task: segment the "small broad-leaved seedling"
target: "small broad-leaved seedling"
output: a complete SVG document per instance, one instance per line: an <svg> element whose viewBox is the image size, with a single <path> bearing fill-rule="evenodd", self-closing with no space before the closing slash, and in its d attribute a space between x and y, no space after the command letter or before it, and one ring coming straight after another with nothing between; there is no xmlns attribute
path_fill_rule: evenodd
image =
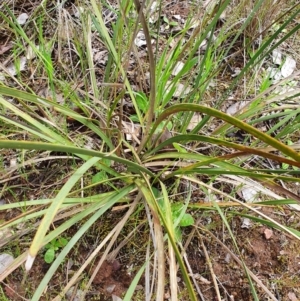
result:
<svg viewBox="0 0 300 301"><path fill-rule="evenodd" d="M174 21L170 21L165 15L163 18L163 20L167 25L165 29L167 29L172 26L178 26L178 22Z"/></svg>
<svg viewBox="0 0 300 301"><path fill-rule="evenodd" d="M59 250L61 248L67 245L68 241L67 239L60 237L62 238L56 238L54 239L45 246L45 249L47 249L46 254L45 252L44 258L45 262L50 264L51 263L54 261L55 257L55 252Z"/></svg>
<svg viewBox="0 0 300 301"><path fill-rule="evenodd" d="M186 227L194 225L194 219L191 214L186 213L185 210L184 206L180 203L174 203L176 204L171 204L171 207L173 222L176 223L178 218L179 218L179 220L178 224L175 228L175 234L177 242L182 240L182 233L181 229L182 227Z"/></svg>
<svg viewBox="0 0 300 301"><path fill-rule="evenodd" d="M191 214L187 213L186 212L186 207L188 207L180 202L176 203L174 203L170 204L171 211L172 217L172 222L174 226L175 237L177 242L181 242L182 240L182 233L181 229L182 227L186 227L194 225L194 219ZM163 201L161 199L158 203L161 209L164 214L166 213L166 209ZM158 191L154 188L152 188L153 193L157 196L159 195Z"/></svg>

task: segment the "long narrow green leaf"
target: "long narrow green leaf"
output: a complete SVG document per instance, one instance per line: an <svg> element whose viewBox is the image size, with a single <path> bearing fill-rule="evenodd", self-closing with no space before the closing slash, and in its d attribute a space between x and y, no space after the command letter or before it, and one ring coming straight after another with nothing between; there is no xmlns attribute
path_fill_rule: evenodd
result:
<svg viewBox="0 0 300 301"><path fill-rule="evenodd" d="M0 85L0 94L31 102L39 105L52 107L56 110L61 113L65 116L71 117L92 130L96 134L103 139L103 140L108 146L112 150L115 148L109 138L100 130L100 128L89 119L79 114L74 111L56 103L45 98L40 97L33 94ZM35 129L37 136L42 137L37 134L43 130L45 130L42 132L50 137L45 137L45 140L54 139L54 141L71 145L71 142L67 139L60 136L53 131L48 127L46 127L42 124L27 117L26 121L36 128ZM3 105L16 113L16 115L24 119L23 113L25 114L23 111L17 108L5 100L0 98L3 102ZM34 129L28 128L27 129L29 132Z"/></svg>
<svg viewBox="0 0 300 301"><path fill-rule="evenodd" d="M179 250L176 244L172 230L169 227L169 225L164 215L151 191L147 185L143 182L139 180L134 181L142 192L147 202L152 209L159 214L159 216L169 236L170 240L170 241L175 252L176 256L178 262L186 285L190 296L191 300L196 301L197 299L191 282L186 269L185 265L183 261Z"/></svg>
<svg viewBox="0 0 300 301"><path fill-rule="evenodd" d="M26 269L29 270L36 256L42 245L42 242L55 216L69 192L80 178L84 175L86 171L99 161L99 158L93 157L82 165L69 179L61 189L57 195L48 209L39 227L31 244L29 251L28 258L26 264Z"/></svg>
<svg viewBox="0 0 300 301"><path fill-rule="evenodd" d="M92 216L87 222L80 227L78 231L71 239L58 256L49 269L38 287L35 292L31 300L34 301L39 301L41 296L43 293L48 283L51 279L54 273L66 257L69 252L74 246L75 244L82 236L93 224L97 219L101 216L119 200L125 196L133 189L134 185L130 185L113 194L111 197L109 197L105 204L94 214Z"/></svg>
<svg viewBox="0 0 300 301"><path fill-rule="evenodd" d="M41 138L48 140L50 142L56 142L65 143L66 139L62 138L61 136L57 134L48 127L38 121L25 112L19 109L18 107L7 101L4 98L0 97L0 104L4 106L6 108L12 111L15 115L16 116L18 116L30 124L33 128L33 130L31 127L27 127L27 130L35 134ZM17 125L23 128L24 129L26 129L25 125L23 125L13 120L6 117L6 121L11 121L12 124Z"/></svg>
<svg viewBox="0 0 300 301"><path fill-rule="evenodd" d="M91 15L93 23L95 26L100 35L103 36L105 42L106 42L107 46L113 57L115 62L121 73L124 80L125 85L136 110L136 111L140 124L143 124L143 121L139 107L136 102L132 88L129 82L126 74L124 69L121 64L117 54L117 52L106 27L101 13L97 4L95 0L91 0L91 3L93 7L95 16L92 13Z"/></svg>
<svg viewBox="0 0 300 301"><path fill-rule="evenodd" d="M109 153L103 153L96 151L75 147L63 145L47 143L35 142L20 141L4 140L0 140L0 147L8 149L19 149L42 150L48 150L52 151L63 152L73 154L83 155L100 158L103 158L121 163L129 167L137 174L144 172L152 177L156 176L149 170L142 166L138 164L122 158Z"/></svg>
<svg viewBox="0 0 300 301"><path fill-rule="evenodd" d="M2 12L0 12L0 14L5 21L13 28L16 33L24 39L33 50L34 52L40 59L44 64L49 77L50 77L50 81L52 80L53 72L53 67L52 63L46 55L41 51L38 48L26 34L25 32L17 20L14 14L8 7L9 6L5 6L6 10L10 16L10 18L9 18Z"/></svg>
<svg viewBox="0 0 300 301"><path fill-rule="evenodd" d="M148 158L152 154L158 151L166 146L172 145L174 142L179 143L189 142L194 141L199 141L224 146L242 151L246 154L253 154L257 155L274 160L278 162L290 164L290 165L300 167L300 162L293 161L273 154L253 147L249 147L228 141L227 140L210 137L199 135L188 134L186 135L177 135L171 138L166 140L160 144L156 147L145 154L144 158ZM214 159L217 161L221 158L217 157Z"/></svg>
<svg viewBox="0 0 300 301"><path fill-rule="evenodd" d="M211 116L216 117L225 121L239 128L244 130L252 135L257 138L280 151L289 156L295 160L300 162L300 154L288 146L279 141L272 137L262 132L242 121L234 117L228 115L222 112L215 109L195 104L179 104L171 106L164 111L158 118L154 125L152 130L150 136L154 133L159 124L164 120L165 120L171 115L179 112L188 111L199 112L207 114Z"/></svg>
<svg viewBox="0 0 300 301"><path fill-rule="evenodd" d="M241 253L237 244L234 234L233 234L226 218L223 213L223 212L219 206L218 206L217 202L213 201L214 205L222 219L222 220L226 227L229 233L233 243L237 252L241 255ZM244 261L242 260L241 259L244 269L244 270L249 282L253 298L255 299L253 300L259 301L259 299L253 283L251 278L248 272L248 269ZM242 259L242 256L241 257Z"/></svg>
<svg viewBox="0 0 300 301"><path fill-rule="evenodd" d="M141 278L146 267L148 263L149 262L145 262L143 265L136 274L130 285L130 286L127 291L123 299L123 301L130 301L133 299L131 299L139 282L140 278Z"/></svg>
<svg viewBox="0 0 300 301"><path fill-rule="evenodd" d="M22 201L14 203L6 204L0 206L0 211L3 211L8 209L17 208L24 210L30 207L30 206L45 205L49 204L53 202L53 199L40 199L38 200L30 200ZM64 199L63 204L70 205L75 204L73 205L80 204L93 203L98 202L102 200L102 198L106 198L114 192L107 192L109 193L104 193L96 195L93 195L89 197L83 198L71 198L69 197Z"/></svg>
<svg viewBox="0 0 300 301"><path fill-rule="evenodd" d="M151 157L151 161L159 160L164 159L181 159L194 160L199 162L194 163L192 162L188 164L186 162L186 167L179 168L164 176L167 178L170 178L177 174L194 173L200 173L212 175L228 174L248 176L249 177L267 179L267 178L274 179L281 179L287 181L295 182L299 182L299 178L295 177L282 176L278 176L276 170L260 170L252 169L248 170L235 165L224 161L217 158L210 158L204 155L199 154L183 153L175 153L164 153ZM299 174L299 171L285 171L286 174L297 175ZM200 169L199 167L203 165L208 165L211 164L217 166L214 168L209 167ZM170 164L173 170L174 165L176 165L176 161L171 161ZM271 172L276 175L271 175L265 172ZM193 165L197 168L192 169ZM146 160L149 161L150 159Z"/></svg>

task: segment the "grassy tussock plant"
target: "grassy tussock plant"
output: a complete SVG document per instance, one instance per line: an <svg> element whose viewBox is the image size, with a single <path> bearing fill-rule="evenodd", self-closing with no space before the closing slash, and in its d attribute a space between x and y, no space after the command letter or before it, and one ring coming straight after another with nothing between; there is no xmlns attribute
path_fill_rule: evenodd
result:
<svg viewBox="0 0 300 301"><path fill-rule="evenodd" d="M274 85L263 85L263 76L256 79L262 86L253 92L253 77L258 74L274 49L286 42L300 27L293 21L300 9L296 5L293 10L279 11L271 18L268 8L272 1L253 1L253 5L227 0L192 10L187 16L183 27L175 33L161 32L163 2L157 2L158 20L150 23L151 5L145 1L120 1L117 7L95 0L86 3L80 0L79 17L75 23L60 5L47 12L47 6L39 5L25 27L19 25L11 8L3 5L0 13L6 30L11 31L18 40L13 61L30 47L35 56L27 65L35 70L33 77L40 78L48 93L42 95L28 83L21 72L12 77L4 68L5 79L0 83L1 125L6 131L1 134L0 149L14 151L23 158L16 168L2 170L0 180L5 181L23 167L41 163L40 154L58 161L67 156L73 160L68 177L50 199L39 194L35 200L20 200L0 207L1 211L24 208L24 213L1 225L1 232L21 223L32 224L30 231L19 230L10 236L10 240L26 235L31 239L29 250L23 250L1 277L1 281L25 262L26 272L30 271L37 256L76 224L81 224L77 231L56 250L51 266L30 298L38 301L57 270L77 244L99 218L106 218L113 207L124 205L127 210L113 229L107 234L53 300L59 300L80 279L81 275L98 254L102 254L95 271L85 288L87 292L94 276L105 260L109 259L121 231L138 210L144 212L148 222L149 239L153 245L145 251L145 258L123 300L131 300L141 276L145 276L145 296L164 301L167 282L171 300L177 300L180 289L176 279L179 272L185 283L185 298L191 300L205 299L192 273L185 252L183 227L195 225L200 239L205 231L193 216L209 208L214 214L218 214L233 243L233 250L246 277L254 300L259 300L259 291L263 290L272 300L277 300L274 295L247 267L225 210L229 210L231 215L244 215L255 222L286 232L299 239L299 232L267 216L253 205L241 201L235 193L240 185L259 186L263 197L259 207L296 205L300 199L294 192L279 183L297 183L300 164L296 133L299 129L299 109L290 110L277 104L288 99L291 103L299 94L299 88L278 96L275 89L286 81L293 79L294 75ZM231 94L248 100L246 105L231 116L223 111ZM58 30L51 38L42 30L52 17L60 22ZM107 57L106 62L96 65L94 47L100 47ZM191 202L197 190L201 196L214 194L207 203ZM235 60L240 60L242 54L245 58L235 76L230 76ZM142 31L145 38L144 49L138 48L135 42ZM283 167L271 169L263 167L266 159ZM112 26L104 18L104 9L115 17ZM217 188L220 181L234 190L230 193ZM135 69L142 75L138 86L132 75ZM67 49L70 66L63 63L63 49ZM214 289L221 300L221 295L218 284L214 280ZM258 38L262 38L249 53L249 47ZM105 187L105 191L95 194L95 187ZM271 125L266 131L261 125L267 121ZM236 27L236 19L243 15L243 21ZM182 194L188 197L183 200L174 196ZM9 240L2 240L1 246L9 245ZM155 278L155 291L149 289ZM243 132L243 138L238 140L238 132ZM32 24L33 28L29 37L28 28ZM57 52L58 60L53 57L53 51ZM76 124L75 132L69 124Z"/></svg>

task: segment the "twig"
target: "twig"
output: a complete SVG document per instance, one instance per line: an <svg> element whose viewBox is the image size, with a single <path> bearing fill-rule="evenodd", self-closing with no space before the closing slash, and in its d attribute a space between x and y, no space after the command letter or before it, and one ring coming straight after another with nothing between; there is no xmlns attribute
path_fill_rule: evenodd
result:
<svg viewBox="0 0 300 301"><path fill-rule="evenodd" d="M213 268L209 255L205 246L203 242L202 236L197 229L196 231L200 240L200 243L205 255L206 260L211 274L212 280L214 284L214 285L218 300L221 301L221 297L218 285L216 280L216 276L214 272Z"/></svg>

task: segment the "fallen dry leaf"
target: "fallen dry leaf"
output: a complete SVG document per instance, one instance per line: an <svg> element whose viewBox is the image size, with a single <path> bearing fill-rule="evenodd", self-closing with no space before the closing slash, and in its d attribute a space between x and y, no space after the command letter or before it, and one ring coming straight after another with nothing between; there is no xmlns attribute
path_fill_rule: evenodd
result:
<svg viewBox="0 0 300 301"><path fill-rule="evenodd" d="M286 78L291 75L294 71L296 67L296 61L292 58L288 56L281 69L281 73L284 78Z"/></svg>
<svg viewBox="0 0 300 301"><path fill-rule="evenodd" d="M241 190L241 192L242 196L247 203L252 203L260 200L257 198L258 192L258 190L252 187L244 186Z"/></svg>
<svg viewBox="0 0 300 301"><path fill-rule="evenodd" d="M191 90L191 88L190 86L186 86L180 83L176 83L175 86L176 87L174 92L173 95L175 97L183 97L188 94ZM171 82L169 80L167 83L167 87L166 91L167 93L171 90L172 86Z"/></svg>
<svg viewBox="0 0 300 301"><path fill-rule="evenodd" d="M277 65L281 65L282 61L282 52L280 50L276 49L275 48L272 52L272 59L273 63Z"/></svg>
<svg viewBox="0 0 300 301"><path fill-rule="evenodd" d="M198 273L194 274L193 277L197 280L198 280L204 284L208 284L207 285L211 284L211 282L202 276Z"/></svg>
<svg viewBox="0 0 300 301"><path fill-rule="evenodd" d="M201 122L202 118L200 114L198 113L194 113L194 114L191 119L188 125L187 130L191 131Z"/></svg>
<svg viewBox="0 0 300 301"><path fill-rule="evenodd" d="M0 45L0 55L4 54L5 52L9 50L13 47L12 43L11 43L7 45Z"/></svg>
<svg viewBox="0 0 300 301"><path fill-rule="evenodd" d="M239 101L232 104L232 105L228 107L228 109L226 111L227 114L232 115L236 114L237 112L245 107L246 107L249 102L247 101Z"/></svg>
<svg viewBox="0 0 300 301"><path fill-rule="evenodd" d="M296 296L294 292L289 292L288 294L288 298L292 301L299 301L299 300Z"/></svg>
<svg viewBox="0 0 300 301"><path fill-rule="evenodd" d="M19 15L17 19L18 24L20 25L24 25L29 17L27 13L23 13Z"/></svg>

